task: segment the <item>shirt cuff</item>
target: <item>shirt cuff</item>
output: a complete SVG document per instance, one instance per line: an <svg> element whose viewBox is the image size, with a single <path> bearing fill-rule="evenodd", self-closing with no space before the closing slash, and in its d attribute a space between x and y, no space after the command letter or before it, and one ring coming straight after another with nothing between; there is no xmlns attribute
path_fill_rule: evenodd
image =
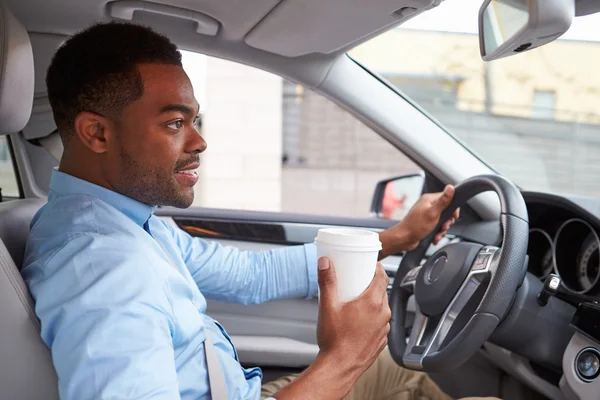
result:
<svg viewBox="0 0 600 400"><path fill-rule="evenodd" d="M305 254L306 260L306 265L308 277L309 289L307 298L310 299L314 297L318 294L318 289L317 252L316 245L311 243L304 245Z"/></svg>

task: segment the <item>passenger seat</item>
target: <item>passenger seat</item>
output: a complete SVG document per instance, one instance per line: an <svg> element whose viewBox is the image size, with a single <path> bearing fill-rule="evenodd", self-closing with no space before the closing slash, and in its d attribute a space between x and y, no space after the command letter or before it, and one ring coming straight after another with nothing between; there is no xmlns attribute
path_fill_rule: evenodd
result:
<svg viewBox="0 0 600 400"><path fill-rule="evenodd" d="M42 200L16 200L0 204L0 399L19 400L58 399L58 381L49 350L40 337L40 324L34 312L34 304L17 267L22 263L27 234L32 217L42 204ZM23 129L30 117L33 102L34 84L34 68L32 47L27 31L4 5L0 2L0 77L0 134L16 133Z"/></svg>

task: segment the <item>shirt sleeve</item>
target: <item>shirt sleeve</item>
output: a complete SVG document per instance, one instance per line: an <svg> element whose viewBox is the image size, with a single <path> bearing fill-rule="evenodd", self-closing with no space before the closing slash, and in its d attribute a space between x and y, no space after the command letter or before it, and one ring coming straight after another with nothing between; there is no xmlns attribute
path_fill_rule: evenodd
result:
<svg viewBox="0 0 600 400"><path fill-rule="evenodd" d="M263 252L243 251L191 236L186 231L167 225L171 231L178 246L181 250L183 258L194 280L203 294L210 299L246 304L254 304L276 299L300 297L314 297L317 293L317 266L316 249L313 244L286 247Z"/></svg>
<svg viewBox="0 0 600 400"><path fill-rule="evenodd" d="M173 327L170 311L171 304L166 289L151 265L134 245L126 245L112 238L90 235L82 235L70 240L52 256L45 265L29 265L29 272L43 267L43 280L29 280L29 286L36 303L36 312L41 321L43 339L51 349L54 363L59 379L60 398L69 400L108 399L180 399L171 334Z"/></svg>

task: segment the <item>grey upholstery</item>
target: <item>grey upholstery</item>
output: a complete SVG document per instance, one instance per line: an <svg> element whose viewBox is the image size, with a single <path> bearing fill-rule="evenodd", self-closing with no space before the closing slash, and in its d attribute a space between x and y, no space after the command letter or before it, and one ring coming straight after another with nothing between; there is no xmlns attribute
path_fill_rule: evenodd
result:
<svg viewBox="0 0 600 400"><path fill-rule="evenodd" d="M0 389L2 393L0 397L4 399L26 399L31 400L58 399L57 378L53 365L49 349L41 339L39 321L34 312L33 302L16 266L12 260L4 244L0 240L0 374Z"/></svg>
<svg viewBox="0 0 600 400"><path fill-rule="evenodd" d="M49 350L40 337L40 325L34 311L34 305L26 286L15 263L22 264L26 239L31 219L43 202L37 200L16 200L0 204L0 399L58 399L57 378ZM9 11L0 2L0 134L16 133L24 127L30 116L33 100L34 74L32 48L26 31Z"/></svg>
<svg viewBox="0 0 600 400"><path fill-rule="evenodd" d="M18 132L24 128L30 117L33 105L34 83L34 68L32 46L27 31L4 5L0 1L0 126L0 134L8 134Z"/></svg>
<svg viewBox="0 0 600 400"><path fill-rule="evenodd" d="M26 199L24 200L18 200L0 203L0 238L4 244L13 260L19 269L22 265L26 241L29 230L29 224L37 210L45 203L41 200L37 199Z"/></svg>

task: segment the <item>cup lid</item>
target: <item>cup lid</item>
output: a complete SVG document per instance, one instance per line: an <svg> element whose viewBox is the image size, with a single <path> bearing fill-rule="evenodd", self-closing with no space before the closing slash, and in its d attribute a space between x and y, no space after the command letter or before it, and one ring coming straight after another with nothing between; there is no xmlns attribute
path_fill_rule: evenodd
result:
<svg viewBox="0 0 600 400"><path fill-rule="evenodd" d="M345 246L358 248L369 247L376 247L381 250L381 244L378 233L366 229L346 228L324 228L319 230L315 241L320 243L338 246Z"/></svg>

